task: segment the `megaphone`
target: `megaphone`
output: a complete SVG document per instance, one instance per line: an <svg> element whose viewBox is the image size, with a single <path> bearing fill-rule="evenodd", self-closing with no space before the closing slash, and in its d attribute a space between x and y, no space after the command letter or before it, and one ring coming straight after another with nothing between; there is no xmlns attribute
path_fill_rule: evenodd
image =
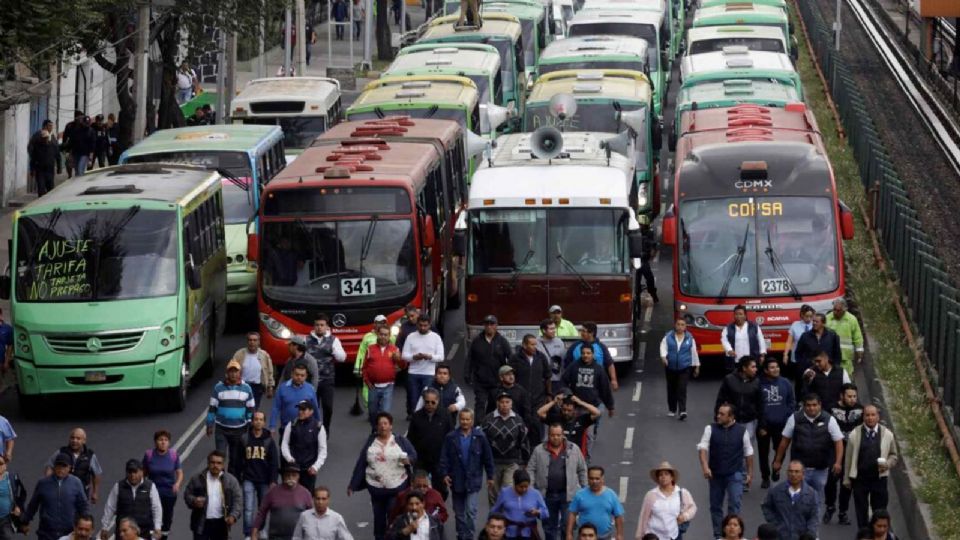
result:
<svg viewBox="0 0 960 540"><path fill-rule="evenodd" d="M623 131L616 136L600 141L600 147L608 152L608 158L610 152L614 152L628 157L633 137L629 131Z"/></svg>
<svg viewBox="0 0 960 540"><path fill-rule="evenodd" d="M562 93L560 94L556 94L550 99L549 106L549 113L555 118L562 120L572 117L575 115L577 108L577 102L573 95Z"/></svg>
<svg viewBox="0 0 960 540"><path fill-rule="evenodd" d="M465 152L465 158L469 160L483 153L487 148L491 146L491 141L488 139L476 134L471 131L466 131Z"/></svg>
<svg viewBox="0 0 960 540"><path fill-rule="evenodd" d="M637 110L621 113L621 122L639 135L645 133L645 126L647 118L645 108Z"/></svg>
<svg viewBox="0 0 960 540"><path fill-rule="evenodd" d="M494 133L502 124L515 115L514 109L500 106L490 103L480 104L480 123L481 133L485 134L490 133Z"/></svg>
<svg viewBox="0 0 960 540"><path fill-rule="evenodd" d="M532 154L540 159L552 159L560 155L563 148L563 135L561 131L554 127L546 126L537 129L530 135L530 146Z"/></svg>

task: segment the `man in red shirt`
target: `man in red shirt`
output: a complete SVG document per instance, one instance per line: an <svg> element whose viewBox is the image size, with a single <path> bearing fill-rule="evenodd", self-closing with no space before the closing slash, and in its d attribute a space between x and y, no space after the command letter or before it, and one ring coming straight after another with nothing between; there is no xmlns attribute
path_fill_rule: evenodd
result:
<svg viewBox="0 0 960 540"><path fill-rule="evenodd" d="M390 342L390 329L384 325L377 329L377 342L368 348L361 372L363 381L368 390L368 410L371 425L375 428L377 414L382 411L390 412L391 408L394 386L397 370L403 367L403 362L398 348Z"/></svg>

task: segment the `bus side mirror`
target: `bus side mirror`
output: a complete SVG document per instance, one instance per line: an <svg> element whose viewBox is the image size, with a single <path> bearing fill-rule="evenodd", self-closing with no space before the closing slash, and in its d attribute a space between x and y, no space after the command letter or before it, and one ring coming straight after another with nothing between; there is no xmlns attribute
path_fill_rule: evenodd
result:
<svg viewBox="0 0 960 540"><path fill-rule="evenodd" d="M641 232L636 230L630 232L627 237L628 243L628 250L630 258L642 258L643 246L643 240Z"/></svg>
<svg viewBox="0 0 960 540"><path fill-rule="evenodd" d="M254 233L248 233L247 238L247 257L248 261L254 262L258 262L259 252L259 238L258 234Z"/></svg>
<svg viewBox="0 0 960 540"><path fill-rule="evenodd" d="M839 207L841 227L841 232L843 240L850 240L854 238L855 229L854 222L854 217L852 211L842 202L838 202Z"/></svg>
<svg viewBox="0 0 960 540"><path fill-rule="evenodd" d="M658 153L662 150L662 134L663 128L661 122L654 117L652 128L652 146L654 151Z"/></svg>
<svg viewBox="0 0 960 540"><path fill-rule="evenodd" d="M453 236L453 254L458 257L464 257L466 249L466 236L465 238L466 231L461 229L462 230L455 230Z"/></svg>
<svg viewBox="0 0 960 540"><path fill-rule="evenodd" d="M11 296L11 277L8 275L0 276L0 299L5 300L9 300Z"/></svg>
<svg viewBox="0 0 960 540"><path fill-rule="evenodd" d="M676 246L677 242L677 234L676 230L677 224L676 218L673 207L671 206L664 216L662 224L662 245Z"/></svg>
<svg viewBox="0 0 960 540"><path fill-rule="evenodd" d="M431 215L422 216L421 225L423 232L423 248L433 248L436 242L436 238L433 219Z"/></svg>
<svg viewBox="0 0 960 540"><path fill-rule="evenodd" d="M201 275L200 270L193 262L191 257L186 266L186 275L187 283L190 289L195 290L201 288Z"/></svg>

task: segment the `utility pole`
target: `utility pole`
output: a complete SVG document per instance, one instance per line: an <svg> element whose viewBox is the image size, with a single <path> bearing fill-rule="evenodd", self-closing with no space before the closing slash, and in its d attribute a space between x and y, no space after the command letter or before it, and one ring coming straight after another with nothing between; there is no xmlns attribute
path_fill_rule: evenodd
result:
<svg viewBox="0 0 960 540"><path fill-rule="evenodd" d="M368 69L372 69L372 36L374 32L373 14L374 12L374 0L357 0L366 4L364 24L364 47L363 51L364 57L364 63Z"/></svg>
<svg viewBox="0 0 960 540"><path fill-rule="evenodd" d="M135 60L135 96L136 108L134 120L133 139L134 144L144 138L147 124L147 104L148 82L150 22L151 9L149 1L144 1L138 5L137 42Z"/></svg>
<svg viewBox="0 0 960 540"><path fill-rule="evenodd" d="M225 107L226 99L225 93L226 57L226 31L222 27L219 31L218 50L217 88L216 117L216 123L220 124L224 122Z"/></svg>
<svg viewBox="0 0 960 540"><path fill-rule="evenodd" d="M283 47L284 53L283 76L289 76L292 65L292 31L293 25L292 16L292 12L288 5L285 11L284 40Z"/></svg>
<svg viewBox="0 0 960 540"><path fill-rule="evenodd" d="M305 4L304 0L295 0L297 39L296 50L297 50L296 75L303 76L306 74L306 49L309 45L309 36L306 35L306 23Z"/></svg>
<svg viewBox="0 0 960 540"><path fill-rule="evenodd" d="M266 77L265 39L266 21L266 14L263 12L258 29L258 52L256 72L257 74L257 78L262 78ZM263 6L265 2L261 1L261 11L264 11Z"/></svg>
<svg viewBox="0 0 960 540"><path fill-rule="evenodd" d="M233 98L236 94L236 73L237 51L237 42L238 38L236 33L231 33L227 40L227 49L226 54L227 58L227 62L225 78L225 98L224 110L225 114L222 117L222 123L227 123L228 117L232 112L229 108Z"/></svg>

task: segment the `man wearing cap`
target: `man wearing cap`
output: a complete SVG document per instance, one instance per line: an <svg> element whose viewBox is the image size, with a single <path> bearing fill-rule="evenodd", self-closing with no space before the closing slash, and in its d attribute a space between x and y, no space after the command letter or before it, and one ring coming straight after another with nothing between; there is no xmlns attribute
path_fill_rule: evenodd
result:
<svg viewBox="0 0 960 540"><path fill-rule="evenodd" d="M444 346L442 338L435 332L431 330L431 322L429 317L422 315L418 318L417 327L417 332L407 336L402 351L402 358L408 365L407 405L410 412L414 411L417 402L424 387L428 385L435 375L436 365L444 360Z"/></svg>
<svg viewBox="0 0 960 540"><path fill-rule="evenodd" d="M333 413L336 363L346 361L346 354L340 340L332 334L329 317L325 314L320 314L315 319L314 328L306 339L307 351L316 360L317 368L317 398L323 411L322 420L325 430L329 434Z"/></svg>
<svg viewBox="0 0 960 540"><path fill-rule="evenodd" d="M126 476L112 487L105 504L104 513L101 522L101 540L107 540L110 535L110 530L115 524L118 532L120 519L129 518L135 521L143 534L149 531L153 539L161 539L162 517L162 507L158 490L151 480L145 478L142 463L135 459L129 459L126 464Z"/></svg>
<svg viewBox="0 0 960 540"><path fill-rule="evenodd" d="M36 537L41 540L55 540L72 532L75 515L88 514L89 507L84 488L80 480L70 474L71 463L69 455L60 452L54 460L53 474L40 479L37 483L31 498L21 519L20 532L27 534L33 517L39 513L40 519Z"/></svg>
<svg viewBox="0 0 960 540"><path fill-rule="evenodd" d="M288 348L289 356L281 373L280 382L281 384L288 380L292 377L292 371L295 366L302 365L306 368L308 373L307 382L313 389L315 396L319 376L318 373L317 361L307 350L307 339L300 335L293 335L288 342Z"/></svg>
<svg viewBox="0 0 960 540"><path fill-rule="evenodd" d="M467 355L465 382L473 387L475 398L475 410L479 414L484 415L495 407L494 400L499 382L499 369L507 363L511 353L511 346L508 340L498 332L498 319L493 315L487 315L483 321L483 332L472 340Z"/></svg>
<svg viewBox="0 0 960 540"><path fill-rule="evenodd" d="M495 392L495 397L504 394L508 394L512 400L512 410L523 419L526 421L528 417L532 412L529 392L524 388L516 383L516 374L514 368L509 365L504 365L499 368L498 373L500 383ZM487 413L495 411L497 407L497 402L490 403L491 409Z"/></svg>
<svg viewBox="0 0 960 540"><path fill-rule="evenodd" d="M241 452L243 444L242 440L255 409L255 403L252 388L241 380L241 364L235 360L230 360L227 364L225 380L217 382L213 389L206 421L206 432L208 436L215 434L215 444L217 449L226 453L228 457L228 471L235 476L239 476L242 462Z"/></svg>
<svg viewBox="0 0 960 540"><path fill-rule="evenodd" d="M303 486L299 484L300 469L296 464L286 463L283 468L282 483L274 486L267 492L260 505L252 530L248 536L252 539L259 539L259 532L265 526L268 514L270 518L268 536L272 539L288 539L292 537L298 520L301 513L313 507L313 502L310 492Z"/></svg>
<svg viewBox="0 0 960 540"><path fill-rule="evenodd" d="M314 416L314 404L306 399L297 405L298 418L284 427L281 442L281 453L285 464L296 465L299 469L299 483L309 491L313 490L317 476L327 457L327 437L322 422L318 422Z"/></svg>
<svg viewBox="0 0 960 540"><path fill-rule="evenodd" d="M386 326L384 317L382 324L376 328L377 335L375 343L363 350L364 356L362 360L361 376L367 393L367 400L370 425L375 428L377 415L381 411L391 412L392 400L397 371L403 367L400 352L391 342L390 329Z"/></svg>
<svg viewBox="0 0 960 540"><path fill-rule="evenodd" d="M513 398L510 392L504 391L497 395L496 409L485 417L481 427L490 443L494 460L495 469L493 480L493 486L488 489L488 499L491 506L495 503L498 495L503 487L513 485L513 474L520 466L523 460L524 441L527 435L527 427L522 417L513 410Z"/></svg>
<svg viewBox="0 0 960 540"><path fill-rule="evenodd" d="M557 305L552 305L549 309L549 319L556 325L557 331L557 336L561 338L575 338L579 335L575 325L571 322L563 318L563 311L561 306Z"/></svg>
<svg viewBox="0 0 960 540"><path fill-rule="evenodd" d="M315 390L312 386L307 383L308 369L306 364L292 366L290 380L281 383L278 387L275 399L274 398L269 424L269 429L274 432L280 427L284 426L298 417L298 404L303 401L310 401L314 406L314 417L317 421L321 418Z"/></svg>
<svg viewBox="0 0 960 540"><path fill-rule="evenodd" d="M260 347L260 336L258 332L251 331L246 334L246 347L238 349L232 358L241 364L241 373L243 381L249 384L254 393L255 407L259 409L262 397L265 393L268 399L273 397L274 387L274 372L273 363L269 353Z"/></svg>

